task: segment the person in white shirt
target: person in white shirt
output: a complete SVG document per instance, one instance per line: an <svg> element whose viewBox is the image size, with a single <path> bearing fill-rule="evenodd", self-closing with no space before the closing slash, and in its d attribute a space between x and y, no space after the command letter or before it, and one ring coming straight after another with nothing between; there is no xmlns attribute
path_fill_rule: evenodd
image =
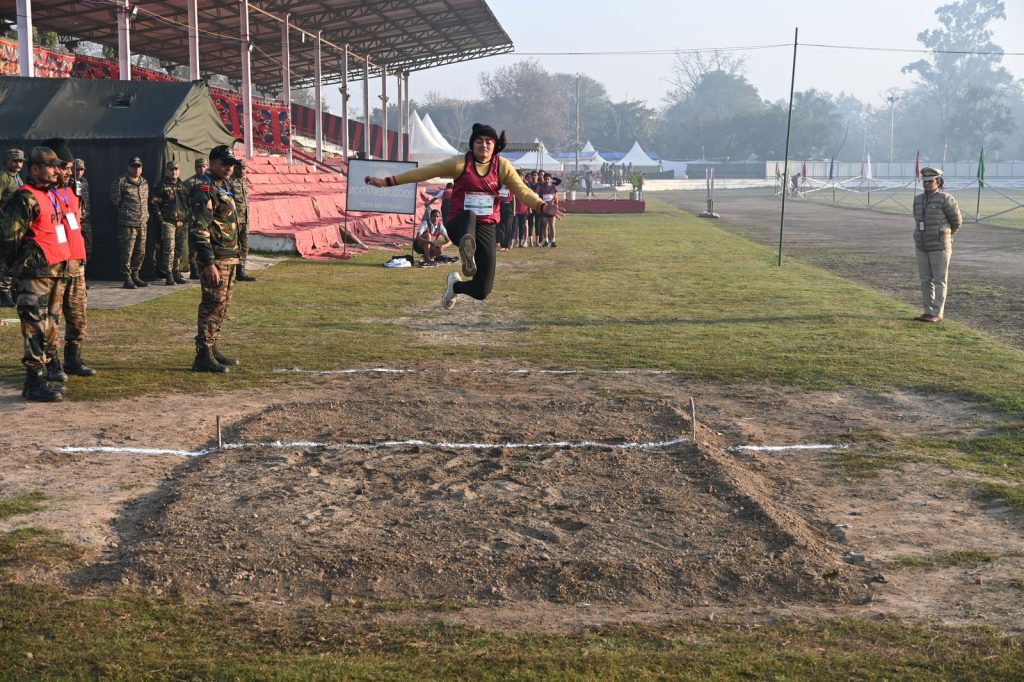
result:
<svg viewBox="0 0 1024 682"><path fill-rule="evenodd" d="M435 261L451 243L445 227L441 220L440 210L432 209L425 220L421 223L414 241L413 247L416 252L424 256L424 265L432 265Z"/></svg>

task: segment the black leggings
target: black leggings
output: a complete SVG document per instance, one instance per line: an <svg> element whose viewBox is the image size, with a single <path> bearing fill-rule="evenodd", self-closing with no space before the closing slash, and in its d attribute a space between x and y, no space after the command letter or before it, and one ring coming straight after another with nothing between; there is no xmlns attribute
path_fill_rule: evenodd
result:
<svg viewBox="0 0 1024 682"><path fill-rule="evenodd" d="M477 222L477 216L470 211L465 210L445 226L454 243L458 245L465 234L474 234L476 241L475 261L477 268L476 274L468 281L455 283L454 290L455 294L465 294L479 300L485 299L492 289L496 264L495 224L482 224Z"/></svg>

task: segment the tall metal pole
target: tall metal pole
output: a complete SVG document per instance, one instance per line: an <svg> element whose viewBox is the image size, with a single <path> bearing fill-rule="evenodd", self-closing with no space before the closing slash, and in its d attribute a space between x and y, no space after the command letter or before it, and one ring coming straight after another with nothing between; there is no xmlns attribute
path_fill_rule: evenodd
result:
<svg viewBox="0 0 1024 682"><path fill-rule="evenodd" d="M198 18L198 0L188 0L188 42L189 68L190 80L200 80L199 41Z"/></svg>
<svg viewBox="0 0 1024 682"><path fill-rule="evenodd" d="M380 99L382 103L382 121L381 125L382 145L382 159L388 159L388 131L387 127L388 121L388 107L387 84L387 69L386 65L381 65L381 92Z"/></svg>
<svg viewBox="0 0 1024 682"><path fill-rule="evenodd" d="M404 103L404 94L402 76L400 71L395 74L397 84L396 88L397 96L397 142L398 148L396 151L396 160L403 160L401 153L402 141L404 133L405 123L403 119Z"/></svg>
<svg viewBox="0 0 1024 682"><path fill-rule="evenodd" d="M890 94L886 98L890 106L890 148L889 163L892 164L894 160L894 108L896 103L900 98L898 95ZM892 171L890 167L890 175Z"/></svg>
<svg viewBox="0 0 1024 682"><path fill-rule="evenodd" d="M290 74L290 13L286 13L282 25L282 99L288 111L288 122L292 121L291 97ZM290 165L293 160L292 149L289 136L289 143L287 151L287 161Z"/></svg>
<svg viewBox="0 0 1024 682"><path fill-rule="evenodd" d="M411 114L411 95L409 87L409 73L407 70L403 75L404 86L406 95L405 106L405 110L403 115L403 119L406 123L406 134L408 135L412 132L408 130L408 125ZM402 160L408 161L407 146L404 139L402 142Z"/></svg>
<svg viewBox="0 0 1024 682"><path fill-rule="evenodd" d="M340 89L342 97L342 148L345 161L349 158L349 112L348 103L350 95L349 90L349 56L348 45L344 45L343 60L342 83Z"/></svg>
<svg viewBox="0 0 1024 682"><path fill-rule="evenodd" d="M31 0L17 0L17 18L19 49L19 75L23 77L34 77L34 48Z"/></svg>
<svg viewBox="0 0 1024 682"><path fill-rule="evenodd" d="M576 85L576 129L575 152L575 165L574 174L578 177L579 171L580 141L580 74L577 72Z"/></svg>
<svg viewBox="0 0 1024 682"><path fill-rule="evenodd" d="M129 0L123 0L123 2L118 2L117 11L118 37L119 80L131 80L130 45L130 30L129 26L131 9Z"/></svg>
<svg viewBox="0 0 1024 682"><path fill-rule="evenodd" d="M788 165L791 130L791 124L795 84L795 76L798 40L798 26L794 34L794 47L791 78L791 85L788 114L787 119L787 128L784 159L784 169L782 203L780 221L780 229L778 259L778 267L782 266L783 240L785 209L788 185L787 185L789 169Z"/></svg>
<svg viewBox="0 0 1024 682"><path fill-rule="evenodd" d="M315 71L314 78L315 118L315 157L318 162L323 162L323 130L322 119L323 115L322 98L322 74L321 41L322 31L317 30L314 57L314 67Z"/></svg>
<svg viewBox="0 0 1024 682"><path fill-rule="evenodd" d="M253 115L251 63L251 48L249 26L249 9L248 0L240 0L240 32L241 54L243 114L243 136L244 154L246 158L252 158L254 153Z"/></svg>
<svg viewBox="0 0 1024 682"><path fill-rule="evenodd" d="M370 152L370 105L369 82L369 54L364 61L363 86L364 125L363 146L364 157L369 158Z"/></svg>

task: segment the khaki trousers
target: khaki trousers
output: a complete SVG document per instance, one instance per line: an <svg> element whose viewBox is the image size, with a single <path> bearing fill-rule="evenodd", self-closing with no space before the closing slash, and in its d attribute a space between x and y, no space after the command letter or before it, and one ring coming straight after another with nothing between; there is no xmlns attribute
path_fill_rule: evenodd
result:
<svg viewBox="0 0 1024 682"><path fill-rule="evenodd" d="M924 314L943 318L947 291L947 281L949 264L951 257L951 249L928 252L918 248L916 252L920 277Z"/></svg>

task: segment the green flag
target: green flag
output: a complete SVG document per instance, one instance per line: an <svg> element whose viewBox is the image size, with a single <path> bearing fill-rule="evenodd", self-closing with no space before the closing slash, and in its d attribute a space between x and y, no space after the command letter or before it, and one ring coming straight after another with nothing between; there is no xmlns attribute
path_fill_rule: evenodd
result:
<svg viewBox="0 0 1024 682"><path fill-rule="evenodd" d="M984 150L982 147L979 158L979 162L977 172L977 178L980 183L984 183L985 169L985 161Z"/></svg>

